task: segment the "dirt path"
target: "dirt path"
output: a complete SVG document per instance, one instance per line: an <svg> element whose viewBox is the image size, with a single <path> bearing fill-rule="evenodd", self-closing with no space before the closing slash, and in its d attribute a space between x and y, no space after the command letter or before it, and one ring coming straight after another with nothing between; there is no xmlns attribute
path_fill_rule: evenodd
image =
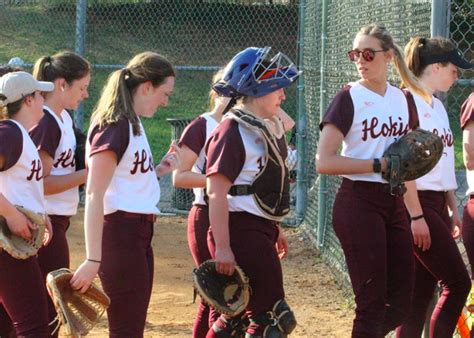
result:
<svg viewBox="0 0 474 338"><path fill-rule="evenodd" d="M153 241L155 257L155 272L153 293L148 312L145 337L191 337L192 324L197 304L192 303L193 294L191 272L194 266L186 241L186 219L182 215L172 217L160 217L155 225L155 237ZM283 269L285 276L285 285L288 303L292 306L298 321L298 325L291 337L349 337L353 315L352 310L348 309L344 300L328 269L317 256L315 252L295 229L285 229L290 245L290 254L283 262ZM68 233L71 250L71 262L73 270L78 266L84 257L82 209L79 216L75 218ZM107 323L104 319L89 336L96 337L107 337Z"/></svg>

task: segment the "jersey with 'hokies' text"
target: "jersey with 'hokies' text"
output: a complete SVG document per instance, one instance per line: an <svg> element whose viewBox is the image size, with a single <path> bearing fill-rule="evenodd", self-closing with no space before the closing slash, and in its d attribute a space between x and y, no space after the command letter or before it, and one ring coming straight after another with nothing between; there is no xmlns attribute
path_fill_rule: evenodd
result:
<svg viewBox="0 0 474 338"><path fill-rule="evenodd" d="M5 161L4 169L0 172L0 191L11 204L22 206L36 212L45 213L42 163L35 145L25 129L21 124L13 120L0 121L0 153Z"/></svg>
<svg viewBox="0 0 474 338"><path fill-rule="evenodd" d="M75 156L76 140L73 127L73 122L71 117L67 111L63 110L60 117L48 107L44 106L44 116L36 126L29 131L31 137L39 150L45 151L53 160L53 165L50 172L50 176L56 176L67 175L75 172ZM47 213L53 215L58 215L71 216L76 214L79 201L79 194L78 187L74 187L62 192L45 196Z"/></svg>
<svg viewBox="0 0 474 338"><path fill-rule="evenodd" d="M206 169L205 145L211 134L219 123L211 115L211 113L205 113L192 121L185 129L182 134L179 146L183 144L192 150L198 157L192 168L192 172L204 174ZM193 204L198 205L205 205L204 196L204 188L193 188L195 198L194 199Z"/></svg>
<svg viewBox="0 0 474 338"><path fill-rule="evenodd" d="M433 106L431 106L418 95L412 92L417 108L420 128L432 132L442 138L444 147L442 157L433 169L427 174L416 180L417 190L445 191L458 189L455 174L454 151L454 139L453 134L450 128L449 119L444 106L440 100L433 96L432 98Z"/></svg>
<svg viewBox="0 0 474 338"><path fill-rule="evenodd" d="M160 188L154 166L151 150L141 122L140 127L141 134L137 136L133 135L132 124L126 119L122 119L116 123L99 128L96 124L90 128L86 150L86 156L88 160L94 155L103 151L113 151L117 157L117 165L110 184L106 191L104 198L104 215L110 214L119 210L143 214L154 214L159 213L158 204L160 197Z"/></svg>
<svg viewBox="0 0 474 338"><path fill-rule="evenodd" d="M358 82L354 82L344 87L334 98L327 110L320 126L321 130L326 124L333 124L344 134L341 155L352 158L361 159L368 159L381 158L385 150L394 142L409 131L416 120L416 116L411 116L405 94L399 89L387 83L387 87L384 97L368 89ZM387 183L382 177L380 173L367 173L363 174L340 175L354 181L365 181Z"/></svg>

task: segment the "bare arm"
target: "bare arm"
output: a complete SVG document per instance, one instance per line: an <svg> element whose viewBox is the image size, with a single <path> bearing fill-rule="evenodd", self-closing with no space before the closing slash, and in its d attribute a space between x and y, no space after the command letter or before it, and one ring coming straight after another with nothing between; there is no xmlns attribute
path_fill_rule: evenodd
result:
<svg viewBox="0 0 474 338"><path fill-rule="evenodd" d="M181 164L173 173L173 186L180 188L204 188L206 185L206 178L204 174L193 172L192 168L198 157L195 152L185 145L181 145Z"/></svg>
<svg viewBox="0 0 474 338"><path fill-rule="evenodd" d="M461 218L458 211L457 199L455 195L455 191L454 190L450 190L445 193L446 195L446 199L449 210L451 211L452 227L453 236L457 237L461 228L462 224Z"/></svg>
<svg viewBox="0 0 474 338"><path fill-rule="evenodd" d="M373 160L371 159L366 160L351 158L339 155L338 151L343 141L344 137L342 133L338 128L331 124L326 124L321 133L316 159L316 164L317 172L321 174L335 175L373 173ZM382 157L381 160L382 171L385 171L387 166L385 161Z"/></svg>
<svg viewBox="0 0 474 338"><path fill-rule="evenodd" d="M465 166L468 170L474 170L474 121L471 121L464 127L463 132L463 158Z"/></svg>
<svg viewBox="0 0 474 338"><path fill-rule="evenodd" d="M117 166L117 157L115 153L111 151L103 151L92 156L89 160L90 175L88 177L86 195L85 220L86 259L77 270L71 280L71 285L82 292L87 290L98 271L102 257L102 240L104 213L104 206L103 202L106 191L112 179L115 170ZM98 261L93 262L89 260Z"/></svg>
<svg viewBox="0 0 474 338"><path fill-rule="evenodd" d="M78 186L85 183L87 178L87 170L83 169L70 174L62 175L51 175L51 170L53 166L53 159L47 152L43 150L39 150L39 154L43 165L44 181L44 191L45 195L56 194L70 189Z"/></svg>
<svg viewBox="0 0 474 338"><path fill-rule="evenodd" d="M428 226L424 217L412 221L411 222L412 233L414 241L415 246L417 246L424 251L428 250L431 245L431 239L429 230ZM405 184L407 191L404 196L405 205L409 213L410 217L416 217L422 215L423 211L418 196L416 181L411 181L409 182L405 182Z"/></svg>
<svg viewBox="0 0 474 338"><path fill-rule="evenodd" d="M234 272L235 266L235 258L230 247L229 228L229 212L228 207L227 194L232 184L227 177L221 174L214 174L207 178L207 191L209 199L209 212L210 224L214 238L216 248L215 253L215 259L217 263L217 272L230 275Z"/></svg>

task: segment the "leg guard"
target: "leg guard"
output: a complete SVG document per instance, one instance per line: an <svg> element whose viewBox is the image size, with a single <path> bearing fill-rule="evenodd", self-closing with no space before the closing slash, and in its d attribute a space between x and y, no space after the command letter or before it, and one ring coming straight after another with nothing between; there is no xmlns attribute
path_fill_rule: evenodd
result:
<svg viewBox="0 0 474 338"><path fill-rule="evenodd" d="M275 303L271 311L251 319L251 321L261 327L264 327L263 331L263 335L255 335L247 333L246 338L255 338L259 337L266 338L286 338L295 328L297 323L293 312L284 299L281 299Z"/></svg>

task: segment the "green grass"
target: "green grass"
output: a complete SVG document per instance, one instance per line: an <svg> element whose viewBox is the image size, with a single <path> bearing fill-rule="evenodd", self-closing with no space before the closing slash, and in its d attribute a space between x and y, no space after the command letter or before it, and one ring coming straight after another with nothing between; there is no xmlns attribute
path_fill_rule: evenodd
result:
<svg viewBox="0 0 474 338"><path fill-rule="evenodd" d="M177 0L162 0L155 2L120 0L89 0L86 38L86 57L92 64L124 64L136 54L146 50L156 51L165 56L175 65L222 66L238 51L252 44L259 46L270 45L275 49L284 51L294 58L296 43L297 6L253 6L205 2L201 3ZM2 25L0 32L0 63L6 63L11 57L18 56L30 64L43 55L51 55L62 50L75 50L75 2L63 0L47 0L36 4L20 6L10 5L0 6L0 21ZM152 119L145 120L144 124L156 162L167 151L172 135L172 129L166 118L193 118L206 111L208 102L207 98L213 71L178 71L175 88L168 107L159 110ZM89 98L84 103L84 127L88 128L89 118L111 69L93 69ZM292 116L296 116L295 87L288 91L284 107Z"/></svg>

